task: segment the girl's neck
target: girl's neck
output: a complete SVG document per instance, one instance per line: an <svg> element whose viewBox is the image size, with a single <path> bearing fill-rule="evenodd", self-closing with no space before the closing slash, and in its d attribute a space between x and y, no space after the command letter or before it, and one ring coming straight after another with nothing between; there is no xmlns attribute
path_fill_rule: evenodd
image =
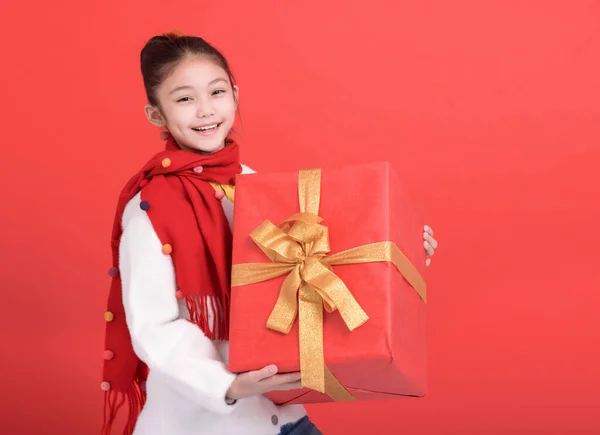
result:
<svg viewBox="0 0 600 435"><path fill-rule="evenodd" d="M198 154L203 155L210 155L215 153L221 150L230 144L231 142L225 139L224 143L223 147L222 147L215 151L211 152L209 151L205 151L197 149L187 147L180 145L176 140L175 142L180 149Z"/></svg>

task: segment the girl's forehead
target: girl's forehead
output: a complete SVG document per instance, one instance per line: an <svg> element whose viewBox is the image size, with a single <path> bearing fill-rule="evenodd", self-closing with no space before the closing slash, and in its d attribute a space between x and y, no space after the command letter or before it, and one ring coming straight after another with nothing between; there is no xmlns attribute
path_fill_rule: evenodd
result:
<svg viewBox="0 0 600 435"><path fill-rule="evenodd" d="M184 81L191 85L192 84L200 85L204 83L207 85L217 78L222 78L227 79L227 72L214 61L205 57L194 56L185 58L174 68L172 72L165 80L165 84L172 84Z"/></svg>

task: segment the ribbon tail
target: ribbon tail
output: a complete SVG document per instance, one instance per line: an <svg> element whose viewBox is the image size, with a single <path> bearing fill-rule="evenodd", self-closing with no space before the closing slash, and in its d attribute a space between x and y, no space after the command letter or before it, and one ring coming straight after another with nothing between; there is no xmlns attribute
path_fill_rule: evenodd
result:
<svg viewBox="0 0 600 435"><path fill-rule="evenodd" d="M286 334L290 332L298 311L297 296L298 289L302 284L298 266L284 279L277 301L272 311L267 322L267 328Z"/></svg>
<svg viewBox="0 0 600 435"><path fill-rule="evenodd" d="M342 280L334 273L327 268L324 264L317 260L307 259L305 266L302 272L302 276L307 283L320 295L324 302L329 313L337 309L348 328L352 331L363 324L368 320L368 316L356 300Z"/></svg>

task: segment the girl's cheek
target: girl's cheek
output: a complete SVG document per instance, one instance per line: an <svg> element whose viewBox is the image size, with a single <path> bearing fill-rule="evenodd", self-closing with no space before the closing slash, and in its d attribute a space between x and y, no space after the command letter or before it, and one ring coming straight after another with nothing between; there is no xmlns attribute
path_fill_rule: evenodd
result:
<svg viewBox="0 0 600 435"><path fill-rule="evenodd" d="M226 99L224 98L219 101L218 106L221 110L229 112L234 111L235 111L235 103L232 98L228 98Z"/></svg>

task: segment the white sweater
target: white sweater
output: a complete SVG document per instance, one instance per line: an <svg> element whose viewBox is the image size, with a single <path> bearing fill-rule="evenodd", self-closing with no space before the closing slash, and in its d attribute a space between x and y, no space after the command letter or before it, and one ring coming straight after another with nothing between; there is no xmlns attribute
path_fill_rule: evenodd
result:
<svg viewBox="0 0 600 435"><path fill-rule="evenodd" d="M190 315L183 301L177 301L174 269L171 257L162 253L161 244L145 211L140 209L139 192L126 206L122 220L123 232L121 241L119 266L122 281L124 309L134 349L139 358L149 366L150 372L146 385L147 401L138 419L133 435L277 435L284 424L297 420L307 414L302 405L278 406L262 395L240 400L234 405L227 405L224 400L226 392L236 376L225 368L228 357L228 341L213 341L205 336L199 328L186 320ZM233 205L229 200L223 199L224 211L232 227ZM254 172L245 166L243 173Z"/></svg>

